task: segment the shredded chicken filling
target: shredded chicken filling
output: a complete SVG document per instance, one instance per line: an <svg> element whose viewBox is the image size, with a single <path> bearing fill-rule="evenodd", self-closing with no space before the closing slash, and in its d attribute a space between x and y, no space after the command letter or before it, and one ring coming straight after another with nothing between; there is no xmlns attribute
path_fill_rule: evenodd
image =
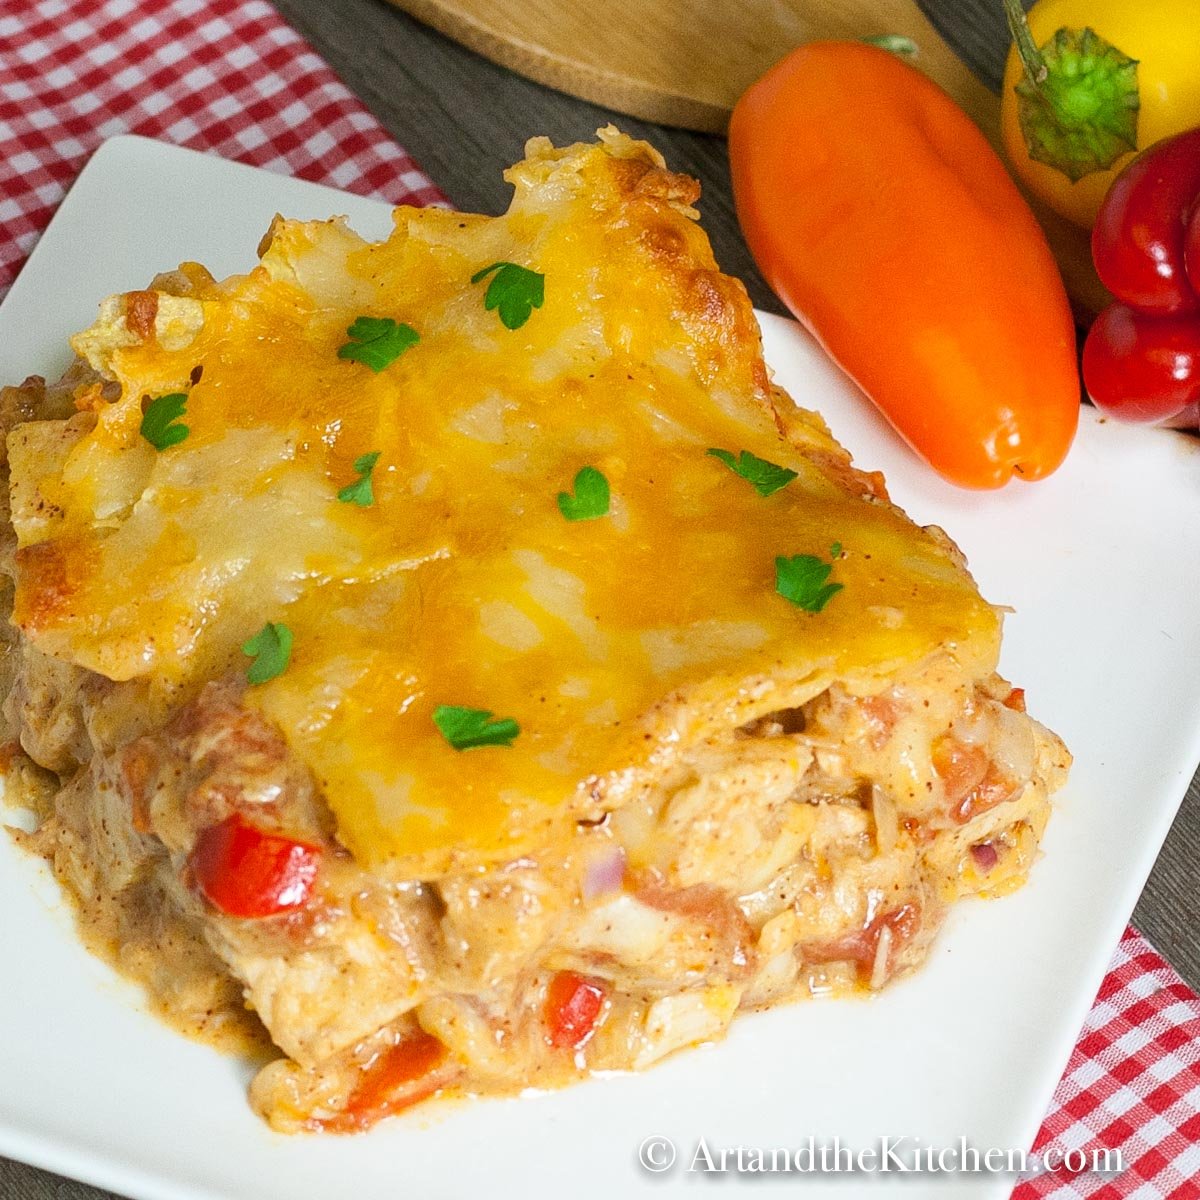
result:
<svg viewBox="0 0 1200 1200"><path fill-rule="evenodd" d="M301 911L253 922L207 911L189 875L188 856L200 831L234 812L252 812L256 824L335 844L324 800L273 729L240 705L237 686L212 684L162 730L88 757L61 788L51 783L46 818L29 840L86 906L96 945L147 986L159 1008L194 1031L251 1034L244 1000L285 1055L262 1069L251 1091L254 1105L278 1129L356 1129L443 1088L488 1093L559 1084L590 1071L643 1067L680 1047L719 1036L736 1012L799 996L880 986L920 962L949 902L967 893L1004 893L1025 877L1064 762L1060 744L1011 703L1012 689L996 676L978 685L954 680L954 662L940 658L885 694L857 697L838 687L690 747L673 776L598 819L580 822L571 840L501 865L417 881L364 871L344 853L330 857L318 896ZM68 679L54 661L27 654L9 708L21 711L21 738L57 770L79 756L80 735L54 698L86 687L87 672ZM580 1043L557 1044L547 997L563 976L591 981L602 999Z"/></svg>

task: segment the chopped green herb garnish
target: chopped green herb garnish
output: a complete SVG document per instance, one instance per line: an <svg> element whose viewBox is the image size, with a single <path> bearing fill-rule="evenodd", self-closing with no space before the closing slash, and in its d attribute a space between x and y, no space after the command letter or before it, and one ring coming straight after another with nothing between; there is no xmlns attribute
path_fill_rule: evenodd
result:
<svg viewBox="0 0 1200 1200"><path fill-rule="evenodd" d="M171 393L152 400L145 408L140 427L140 434L158 450L162 451L185 440L190 432L189 426L175 422L186 413L188 398L187 393Z"/></svg>
<svg viewBox="0 0 1200 1200"><path fill-rule="evenodd" d="M750 482L760 495L766 497L781 489L797 477L797 472L760 458L744 449L736 459L732 452L723 449L711 448L707 453L723 462L733 472Z"/></svg>
<svg viewBox="0 0 1200 1200"><path fill-rule="evenodd" d="M776 592L788 601L809 612L819 613L833 596L843 588L844 584L827 582L834 565L812 555L799 555L790 557L776 557ZM841 553L841 543L834 543L831 547L831 558L836 559Z"/></svg>
<svg viewBox="0 0 1200 1200"><path fill-rule="evenodd" d="M534 308L540 308L544 301L544 275L511 262L499 261L480 270L471 277L471 283L478 283L495 271L485 295L485 310L497 309L503 325L510 330L518 329L525 324Z"/></svg>
<svg viewBox="0 0 1200 1200"><path fill-rule="evenodd" d="M604 516L609 512L610 500L610 489L607 478L594 466L585 466L574 477L574 493L560 492L557 498L558 505L563 516L570 521L588 520Z"/></svg>
<svg viewBox="0 0 1200 1200"><path fill-rule="evenodd" d="M376 451L361 455L354 461L353 468L360 476L358 480L342 488L337 494L338 500L347 503L352 503L362 507L370 506L374 501L372 482L372 473L376 463L380 456L380 452Z"/></svg>
<svg viewBox="0 0 1200 1200"><path fill-rule="evenodd" d="M285 624L267 622L262 629L242 646L242 653L255 659L247 671L248 682L253 685L265 683L283 673L289 663L293 641L293 634Z"/></svg>
<svg viewBox="0 0 1200 1200"><path fill-rule="evenodd" d="M520 732L519 724L511 718L496 719L491 711L439 704L434 710L433 721L447 742L454 748L460 751L472 748L497 745L510 746Z"/></svg>
<svg viewBox="0 0 1200 1200"><path fill-rule="evenodd" d="M363 363L377 373L382 371L406 351L419 342L419 334L410 326L388 318L359 316L346 331L351 341L338 348L337 357Z"/></svg>

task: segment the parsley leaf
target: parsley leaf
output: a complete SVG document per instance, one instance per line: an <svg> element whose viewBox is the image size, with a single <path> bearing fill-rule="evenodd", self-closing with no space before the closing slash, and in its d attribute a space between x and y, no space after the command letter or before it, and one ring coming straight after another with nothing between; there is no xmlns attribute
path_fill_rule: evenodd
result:
<svg viewBox="0 0 1200 1200"><path fill-rule="evenodd" d="M609 512L610 500L610 489L607 479L597 468L589 465L582 468L574 478L574 493L560 492L557 497L558 505L563 516L570 521L588 520L604 516Z"/></svg>
<svg viewBox="0 0 1200 1200"><path fill-rule="evenodd" d="M293 641L292 631L284 624L267 622L257 634L243 644L242 653L255 659L247 671L248 682L253 685L262 684L281 675L289 663Z"/></svg>
<svg viewBox="0 0 1200 1200"><path fill-rule="evenodd" d="M174 423L186 413L188 398L186 393L171 393L151 400L144 412L140 427L140 434L158 450L162 451L185 440L191 431L187 425Z"/></svg>
<svg viewBox="0 0 1200 1200"><path fill-rule="evenodd" d="M361 455L354 461L353 468L360 476L358 480L342 488L337 494L338 500L347 503L352 503L362 507L370 506L374 501L372 481L372 472L380 455L378 450Z"/></svg>
<svg viewBox="0 0 1200 1200"><path fill-rule="evenodd" d="M776 590L779 595L808 612L819 613L833 596L843 588L844 584L827 582L834 565L810 554L776 558ZM831 558L837 559L841 552L841 543L834 543L831 549Z"/></svg>
<svg viewBox="0 0 1200 1200"><path fill-rule="evenodd" d="M498 309L503 326L511 330L518 329L526 323L534 308L540 308L544 301L544 275L511 262L499 261L475 273L471 278L471 283L479 283L491 273L495 272L485 295L485 310Z"/></svg>
<svg viewBox="0 0 1200 1200"><path fill-rule="evenodd" d="M351 341L341 346L337 352L338 358L351 360L364 364L377 373L383 370L420 340L419 335L412 327L389 318L359 316L346 331Z"/></svg>
<svg viewBox="0 0 1200 1200"><path fill-rule="evenodd" d="M750 482L762 497L766 497L781 489L797 477L797 472L760 458L746 450L740 451L740 457L735 458L734 454L727 450L713 448L708 450L707 454L720 460L733 472Z"/></svg>
<svg viewBox="0 0 1200 1200"><path fill-rule="evenodd" d="M460 751L472 748L495 745L511 746L513 741L521 732L517 722L511 718L495 719L491 711L447 705L438 705L433 712L433 721L447 742L455 749Z"/></svg>

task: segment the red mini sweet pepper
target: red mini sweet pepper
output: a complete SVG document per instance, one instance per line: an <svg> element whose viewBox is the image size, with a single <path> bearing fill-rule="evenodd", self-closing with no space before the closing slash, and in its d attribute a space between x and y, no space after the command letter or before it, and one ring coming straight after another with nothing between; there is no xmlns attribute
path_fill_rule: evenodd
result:
<svg viewBox="0 0 1200 1200"><path fill-rule="evenodd" d="M1083 355L1083 378L1089 394L1097 407L1118 420L1196 427L1200 399L1200 127L1155 143L1130 163L1107 193L1093 230L1092 247L1098 275L1118 300L1100 315L1089 332Z"/></svg>

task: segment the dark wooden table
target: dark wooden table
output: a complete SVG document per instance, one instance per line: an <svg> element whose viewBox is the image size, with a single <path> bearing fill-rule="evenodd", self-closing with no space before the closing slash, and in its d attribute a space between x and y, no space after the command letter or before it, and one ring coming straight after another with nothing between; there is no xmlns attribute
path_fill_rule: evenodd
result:
<svg viewBox="0 0 1200 1200"><path fill-rule="evenodd" d="M488 62L422 26L380 0L274 0L280 12L299 29L459 208L495 213L507 206L508 191L500 172L520 156L526 137L544 133L557 143L590 138L597 127L613 119L627 132L654 141L674 168L695 175L703 183L702 215L722 269L745 280L756 306L772 311L783 311L758 274L739 233L732 206L724 141L720 138L649 125L541 87ZM1197 899L1200 853L1200 774L1194 781L1134 915L1135 923L1194 987L1200 989L1200 936ZM935 25L985 81L997 88L1007 42L998 0L918 0ZM0 1200L112 1200L109 1193L0 1159Z"/></svg>

